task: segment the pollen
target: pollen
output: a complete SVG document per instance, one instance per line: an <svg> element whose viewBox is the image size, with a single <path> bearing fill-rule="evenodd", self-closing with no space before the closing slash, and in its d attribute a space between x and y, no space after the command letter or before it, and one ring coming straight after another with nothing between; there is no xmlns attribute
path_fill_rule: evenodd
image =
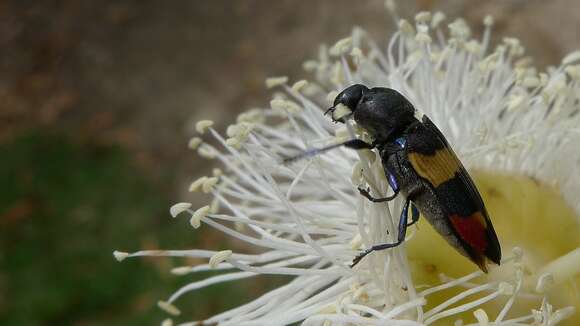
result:
<svg viewBox="0 0 580 326"><path fill-rule="evenodd" d="M416 38L415 36L416 41L423 44L427 44L431 43L431 37L426 33L417 33Z"/></svg>
<svg viewBox="0 0 580 326"><path fill-rule="evenodd" d="M296 92L300 92L302 89L308 85L308 81L304 80L301 80L296 82L291 86L292 90Z"/></svg>
<svg viewBox="0 0 580 326"><path fill-rule="evenodd" d="M242 146L242 142L240 138L236 137L234 137L226 139L226 145L227 145L235 149L240 149Z"/></svg>
<svg viewBox="0 0 580 326"><path fill-rule="evenodd" d="M203 176L202 176L190 184L189 188L189 192L194 192L198 190L204 184L208 178L209 177Z"/></svg>
<svg viewBox="0 0 580 326"><path fill-rule="evenodd" d="M330 48L329 52L331 55L338 56L344 54L348 52L352 46L352 39L351 37L347 37L342 39L338 41Z"/></svg>
<svg viewBox="0 0 580 326"><path fill-rule="evenodd" d="M190 271L191 273L191 267L185 266L180 266L182 267L177 267L172 269L171 272L172 274L177 275L184 275L189 273Z"/></svg>
<svg viewBox="0 0 580 326"><path fill-rule="evenodd" d="M210 120L202 120L198 122L197 122L195 126L196 131L201 134L204 134L210 127L214 125L214 122Z"/></svg>
<svg viewBox="0 0 580 326"><path fill-rule="evenodd" d="M282 77L275 77L267 78L265 82L267 88L272 88L286 84L288 81L288 77L284 76L280 76Z"/></svg>
<svg viewBox="0 0 580 326"><path fill-rule="evenodd" d="M192 137L194 138L191 138L188 144L188 147L193 150L197 149L199 145L203 142L201 138L197 137Z"/></svg>
<svg viewBox="0 0 580 326"><path fill-rule="evenodd" d="M202 187L202 191L205 193L210 193L219 181L219 178L215 177L209 177L203 182Z"/></svg>
<svg viewBox="0 0 580 326"><path fill-rule="evenodd" d="M359 65L361 61L365 60L363 51L359 48L357 47L355 47L351 50L350 55L352 57L355 64Z"/></svg>
<svg viewBox="0 0 580 326"><path fill-rule="evenodd" d="M416 14L415 19L418 23L422 23L427 24L431 19L431 13L426 11L423 11Z"/></svg>
<svg viewBox="0 0 580 326"><path fill-rule="evenodd" d="M201 218L206 217L210 210L210 206L203 206L195 211L190 219L190 223L192 227L196 229L200 227L201 223Z"/></svg>
<svg viewBox="0 0 580 326"><path fill-rule="evenodd" d="M213 159L216 158L217 154L216 149L211 146L207 144L202 144L198 149L197 153L202 157L209 159Z"/></svg>
<svg viewBox="0 0 580 326"><path fill-rule="evenodd" d="M114 254L115 259L120 262L126 259L129 255L129 253L118 251L114 251L113 256Z"/></svg>
<svg viewBox="0 0 580 326"><path fill-rule="evenodd" d="M170 303L165 301L158 301L157 305L158 305L159 308L171 315L176 316L180 315L181 313L179 309L177 307Z"/></svg>
<svg viewBox="0 0 580 326"><path fill-rule="evenodd" d="M473 313L479 323L480 326L489 326L489 318L487 314L482 308L475 310L474 313Z"/></svg>
<svg viewBox="0 0 580 326"><path fill-rule="evenodd" d="M411 24L406 20L405 19L401 19L398 25L399 29L404 36L411 38L415 36L415 30Z"/></svg>
<svg viewBox="0 0 580 326"><path fill-rule="evenodd" d="M438 28L439 24L444 21L446 17L445 16L443 13L438 11L439 12L435 12L431 21L431 27L434 29Z"/></svg>
<svg viewBox="0 0 580 326"><path fill-rule="evenodd" d="M562 60L562 64L564 65L568 65L580 60L580 51L575 51L565 56Z"/></svg>
<svg viewBox="0 0 580 326"><path fill-rule="evenodd" d="M483 22L486 27L489 27L493 25L494 24L494 20L493 16L488 15L484 18Z"/></svg>
<svg viewBox="0 0 580 326"><path fill-rule="evenodd" d="M213 268L217 268L218 264L219 264L231 258L231 257L233 253L231 250L226 250L218 252L210 258L209 265Z"/></svg>
<svg viewBox="0 0 580 326"><path fill-rule="evenodd" d="M265 119L263 110L255 108L256 109L251 109L238 115L237 120L238 123L246 122L249 123L255 123L259 124L264 123Z"/></svg>
<svg viewBox="0 0 580 326"><path fill-rule="evenodd" d="M277 99L273 99L270 103L272 109L276 111L288 112L293 113L297 113L301 111L302 109L299 105L294 102L289 100Z"/></svg>
<svg viewBox="0 0 580 326"><path fill-rule="evenodd" d="M182 202L181 203L177 203L170 207L170 215L175 218L178 215L190 209L192 205L190 204L192 203Z"/></svg>

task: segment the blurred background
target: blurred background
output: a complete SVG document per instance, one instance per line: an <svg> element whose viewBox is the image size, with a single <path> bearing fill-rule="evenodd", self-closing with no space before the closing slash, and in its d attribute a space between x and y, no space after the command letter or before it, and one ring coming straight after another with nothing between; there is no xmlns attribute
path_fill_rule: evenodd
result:
<svg viewBox="0 0 580 326"><path fill-rule="evenodd" d="M383 45L395 26L384 9L384 1L254 1L59 1L0 0L0 325L130 325L157 324L166 316L154 305L193 278L172 276L168 271L179 262L169 259L131 259L119 264L112 258L112 250L214 248L231 247L227 239L207 228L194 233L186 220L170 220L167 207L184 199L200 207L207 198L186 193L190 181L211 171L211 164L186 149L196 120L211 118L222 131L245 108L268 105L269 95L263 84L266 77L287 74L293 81L308 76L302 72L302 62L316 55L319 43L331 44L348 34L354 25L362 26ZM567 52L580 48L580 2L573 0L533 1L450 1L419 0L398 2L400 15L412 19L418 10L443 10L449 18L465 17L476 33L481 31L483 17L490 14L496 18L493 35L519 37L539 68L558 63ZM184 297L178 303L186 320L203 318L246 301L279 282L275 279L246 284L213 287Z"/></svg>

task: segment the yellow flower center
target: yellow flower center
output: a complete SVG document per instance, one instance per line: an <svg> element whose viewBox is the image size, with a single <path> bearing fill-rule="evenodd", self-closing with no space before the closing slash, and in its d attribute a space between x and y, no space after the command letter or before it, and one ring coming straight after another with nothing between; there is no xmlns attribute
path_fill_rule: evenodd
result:
<svg viewBox="0 0 580 326"><path fill-rule="evenodd" d="M554 274L554 283L546 292L550 302L557 307L574 306L580 312L580 219L566 203L557 189L529 177L497 174L488 172L477 171L472 173L486 206L501 244L503 257L511 257L513 248L518 247L522 248L524 254L520 263L524 278L522 292L535 295L539 298L518 298L507 316L520 316L539 308L543 294L536 292L537 279L548 271ZM440 283L440 273L452 278L458 278L477 270L477 266L454 250L425 220L421 218L413 238L407 244L408 255L411 263L414 282L420 290ZM512 262L507 262L499 266L490 266L490 273L473 281L473 283L482 284L497 280L515 279L516 265ZM456 287L427 296L427 310L468 289ZM481 306L491 316L496 316L510 296L508 292L504 297ZM466 322L476 322L474 315L470 312L452 318L461 318ZM489 294L485 292L470 296L455 305L471 301ZM580 314L576 313L568 322L572 325L580 325ZM450 319L441 319L438 324L444 325L450 323Z"/></svg>

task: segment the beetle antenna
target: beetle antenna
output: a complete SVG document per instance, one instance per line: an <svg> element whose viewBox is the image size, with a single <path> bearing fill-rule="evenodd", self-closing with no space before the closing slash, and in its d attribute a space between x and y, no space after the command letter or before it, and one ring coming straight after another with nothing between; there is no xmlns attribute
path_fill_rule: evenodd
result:
<svg viewBox="0 0 580 326"><path fill-rule="evenodd" d="M331 107L327 109L324 113L324 117L325 116L329 113L334 111L335 110L335 106L331 106Z"/></svg>
<svg viewBox="0 0 580 326"><path fill-rule="evenodd" d="M372 149L376 145L367 143L359 139L352 139L345 142L331 145L325 147L319 148L310 149L303 152L295 156L284 158L282 161L283 164L289 164L306 158L313 157L320 154L333 149L343 146L356 150L361 149Z"/></svg>

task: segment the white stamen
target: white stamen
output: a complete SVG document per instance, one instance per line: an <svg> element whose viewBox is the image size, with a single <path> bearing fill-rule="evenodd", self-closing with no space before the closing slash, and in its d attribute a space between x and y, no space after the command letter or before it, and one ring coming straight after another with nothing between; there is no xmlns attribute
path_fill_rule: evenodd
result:
<svg viewBox="0 0 580 326"><path fill-rule="evenodd" d="M190 225L194 228L196 229L200 227L202 218L207 216L210 210L210 206L203 206L195 211L190 219Z"/></svg>
<svg viewBox="0 0 580 326"><path fill-rule="evenodd" d="M351 50L350 55L352 58L353 56L353 61L358 65L360 64L363 59L364 61L364 55L361 49L357 47L355 47Z"/></svg>
<svg viewBox="0 0 580 326"><path fill-rule="evenodd" d="M230 250L225 250L217 253L213 256L210 259L209 264L212 268L216 268L218 264L219 264L227 260L231 257L232 257L232 251Z"/></svg>
<svg viewBox="0 0 580 326"><path fill-rule="evenodd" d="M415 37L415 40L420 43L427 44L431 43L431 37L426 33L420 32L422 33L417 33Z"/></svg>
<svg viewBox="0 0 580 326"><path fill-rule="evenodd" d="M231 147L236 149L240 149L242 144L242 143L241 139L237 137L232 137L234 138L229 138L226 140L226 144Z"/></svg>
<svg viewBox="0 0 580 326"><path fill-rule="evenodd" d="M363 180L364 182L363 175L363 168L362 164L359 160L353 167L352 169L351 180L353 184L357 186L362 184Z"/></svg>
<svg viewBox="0 0 580 326"><path fill-rule="evenodd" d="M267 88L272 88L286 84L288 81L288 77L284 76L279 76L281 77L271 77L266 79L265 83Z"/></svg>
<svg viewBox="0 0 580 326"><path fill-rule="evenodd" d="M338 41L333 45L329 51L330 55L338 56L347 53L348 51L352 46L352 39L351 37L347 37Z"/></svg>
<svg viewBox="0 0 580 326"><path fill-rule="evenodd" d="M483 22L485 26L492 26L494 24L494 20L493 16L488 15L486 16L485 17Z"/></svg>
<svg viewBox="0 0 580 326"><path fill-rule="evenodd" d="M358 234L351 240L350 245L352 249L360 249L362 245L362 238L360 234Z"/></svg>
<svg viewBox="0 0 580 326"><path fill-rule="evenodd" d="M202 191L205 193L210 193L217 183L218 183L219 179L220 178L215 177L211 177L206 179L205 179L202 185Z"/></svg>
<svg viewBox="0 0 580 326"><path fill-rule="evenodd" d="M444 21L446 17L444 13L437 11L439 12L435 12L431 21L431 27L434 29L436 29L442 21Z"/></svg>
<svg viewBox="0 0 580 326"><path fill-rule="evenodd" d="M554 278L552 274L548 273L543 273L538 279L538 281L535 290L539 293L544 293L548 288L552 286L554 282Z"/></svg>
<svg viewBox="0 0 580 326"><path fill-rule="evenodd" d="M545 277L547 273L551 276L551 280L554 284L560 284L565 281L570 279L575 276L580 274L580 247L575 249L551 262L542 268L539 272L540 276L538 282L544 277L544 283L550 279Z"/></svg>
<svg viewBox="0 0 580 326"><path fill-rule="evenodd" d="M198 154L203 157L208 159L212 159L216 158L217 154L217 152L212 146L205 144L201 144L203 145L198 148Z"/></svg>
<svg viewBox="0 0 580 326"><path fill-rule="evenodd" d="M301 107L294 102L292 101L279 99L275 99L270 102L270 104L273 110L283 111L281 112L287 111L293 113L297 113L301 111Z"/></svg>
<svg viewBox="0 0 580 326"><path fill-rule="evenodd" d="M575 62L579 60L580 60L580 51L574 51L563 58L562 63L563 65L567 65Z"/></svg>
<svg viewBox="0 0 580 326"><path fill-rule="evenodd" d="M411 38L415 36L415 30L411 24L406 20L405 19L401 19L399 22L399 28L402 33L407 37Z"/></svg>
<svg viewBox="0 0 580 326"><path fill-rule="evenodd" d="M431 13L426 11L423 11L416 14L415 19L418 23L423 23L427 24L431 19Z"/></svg>
<svg viewBox="0 0 580 326"><path fill-rule="evenodd" d="M197 137L192 137L194 138L191 138L188 144L188 147L193 150L197 149L199 145L203 142L201 138Z"/></svg>
<svg viewBox="0 0 580 326"><path fill-rule="evenodd" d="M127 258L129 255L128 253L119 251L114 251L113 254L116 260L120 262Z"/></svg>
<svg viewBox="0 0 580 326"><path fill-rule="evenodd" d="M265 119L263 110L259 109L251 109L238 115L237 119L237 123L241 123L245 122L250 123L254 123L259 124L264 123Z"/></svg>
<svg viewBox="0 0 580 326"><path fill-rule="evenodd" d="M207 131L207 129L213 126L214 122L210 120L201 120L196 123L195 128L198 133L203 134Z"/></svg>
<svg viewBox="0 0 580 326"><path fill-rule="evenodd" d="M489 318L485 311L481 308L474 311L474 315L478 321L480 326L488 326L489 324Z"/></svg>
<svg viewBox="0 0 580 326"><path fill-rule="evenodd" d="M204 176L199 178L190 184L189 188L189 192L194 192L201 188L201 186L205 183L208 178L209 177Z"/></svg>
<svg viewBox="0 0 580 326"><path fill-rule="evenodd" d="M308 72L310 72L314 71L318 68L319 64L314 60L308 60L303 63L303 69Z"/></svg>
<svg viewBox="0 0 580 326"><path fill-rule="evenodd" d="M172 274L179 275L184 275L189 273L191 269L191 267L181 266L183 267L177 267L172 269L171 272Z"/></svg>
<svg viewBox="0 0 580 326"><path fill-rule="evenodd" d="M388 11L395 12L397 8L396 3L394 0L386 0L385 3L385 7Z"/></svg>
<svg viewBox="0 0 580 326"><path fill-rule="evenodd" d="M302 80L295 82L292 86L292 90L296 91L294 92L299 92L305 87L308 85L308 81L304 80Z"/></svg>
<svg viewBox="0 0 580 326"><path fill-rule="evenodd" d="M181 313L179 309L170 303L165 301L158 301L157 306L158 304L158 307L166 312L171 315L176 316L180 315Z"/></svg>
<svg viewBox="0 0 580 326"><path fill-rule="evenodd" d="M179 203L177 203L171 206L170 211L170 215L174 218L181 213L188 210L192 205L191 203L183 202Z"/></svg>

